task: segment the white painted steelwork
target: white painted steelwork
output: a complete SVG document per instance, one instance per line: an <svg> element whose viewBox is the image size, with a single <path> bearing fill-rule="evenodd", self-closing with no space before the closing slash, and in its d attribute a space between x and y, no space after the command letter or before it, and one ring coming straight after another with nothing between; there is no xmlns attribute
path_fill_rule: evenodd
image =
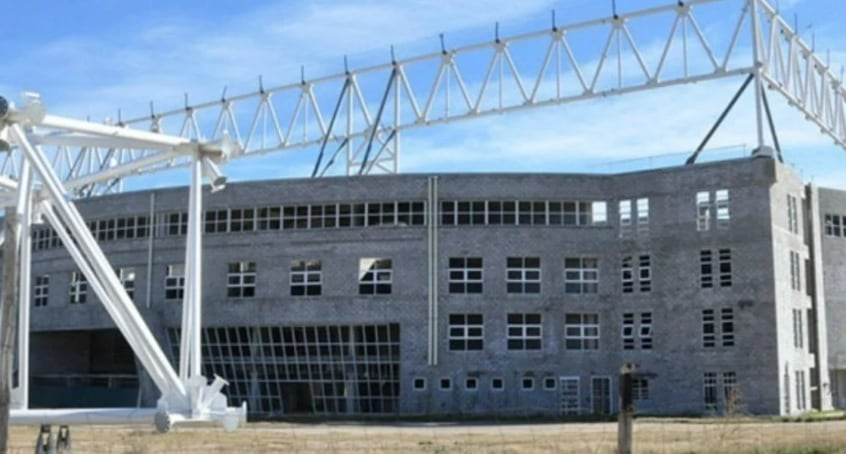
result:
<svg viewBox="0 0 846 454"><path fill-rule="evenodd" d="M408 129L522 110L742 75L755 74L756 86L768 85L802 111L841 147L846 147L846 119L843 114L846 93L841 81L765 0L692 0L620 15L559 26L544 30L450 49L308 80L192 105L122 122L120 126L90 125L45 115L38 133L29 134L33 143L57 146L47 152L56 171L76 192L127 176L190 165L191 157L183 153L162 154L161 149L191 141L215 141L229 136L241 153L233 158L315 146L328 156L315 167L314 176L328 174L333 164L343 162L345 174L399 172L399 133ZM717 7L733 31L730 38L700 27L695 13L700 9ZM663 18L670 24L666 39L659 44L660 52L646 55L640 49L655 45L637 37L642 30L655 34L656 20ZM571 46L578 34L591 33L606 37L597 53L576 53ZM19 157L13 150L0 160L0 173L16 179ZM760 91L756 90L757 147L765 143ZM116 129L128 131L110 143L90 135ZM163 141L158 133L172 133L170 141ZM729 42L722 50L711 42ZM486 71L473 71L484 61ZM363 87L363 79L377 88Z"/></svg>
<svg viewBox="0 0 846 454"><path fill-rule="evenodd" d="M13 391L18 409L11 414L14 422L68 423L149 420L152 414L161 430L179 421L216 421L231 429L245 417L246 407L227 408L222 378L209 383L201 374L201 350L202 178L208 178L213 190L222 189L225 179L216 165L226 160L310 146L338 145L323 168L319 160L313 175L324 175L343 152L346 174L399 171L399 134L402 130L515 111L742 75L754 75L758 148L764 147L761 87L765 85L786 97L839 146L846 148L846 92L841 81L765 0L693 0L606 18L553 27L547 30L456 48L379 65L222 99L109 126L48 115L37 94L26 94L20 110L0 99L0 200L17 207L22 237L11 239L24 251L21 255L21 314L20 383L28 382L29 225L46 217L162 394L157 409L73 410L28 410L26 384ZM179 372L173 369L71 201L74 195L112 188L125 177L192 165L185 292ZM734 24L728 46L721 52L712 47L693 12L700 7L726 4L725 18ZM668 36L654 62L641 53L632 29L663 14L671 23ZM572 36L583 31L598 32L607 37L600 53L578 57L571 46ZM544 57L535 63L534 72L519 67L511 50L518 46L530 46ZM464 58L481 55L488 63L485 71L475 75ZM385 86L374 95L363 88L363 78L374 78ZM323 90L339 94L327 105L316 97ZM432 78L415 80L425 65L432 69Z"/></svg>

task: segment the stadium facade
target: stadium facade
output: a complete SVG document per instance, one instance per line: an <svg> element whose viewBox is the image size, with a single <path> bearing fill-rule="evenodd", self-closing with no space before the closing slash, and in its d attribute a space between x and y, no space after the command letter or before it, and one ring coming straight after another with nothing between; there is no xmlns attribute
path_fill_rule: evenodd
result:
<svg viewBox="0 0 846 454"><path fill-rule="evenodd" d="M785 415L846 405L846 193L805 184L791 168L770 158L760 157L611 175L551 174L464 174L345 177L239 183L204 198L203 359L205 372L227 378L230 405L246 401L253 416L301 414L588 414L616 412L619 369L626 363L636 363L635 404L641 414L704 414L734 411ZM33 231L32 406L152 405L159 395L53 232L43 227ZM150 327L174 362L178 359L188 190L177 188L119 194L78 201L79 208Z"/></svg>

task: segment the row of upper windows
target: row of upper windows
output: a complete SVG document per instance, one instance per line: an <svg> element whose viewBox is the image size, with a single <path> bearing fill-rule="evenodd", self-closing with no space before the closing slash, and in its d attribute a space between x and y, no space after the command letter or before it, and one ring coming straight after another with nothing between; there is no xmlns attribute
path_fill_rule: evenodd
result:
<svg viewBox="0 0 846 454"><path fill-rule="evenodd" d="M203 222L205 233L222 233L285 230L320 229L383 226L422 226L427 224L426 202L421 201L394 201L388 202L346 203L273 206L205 210ZM605 225L607 221L607 203L603 201L570 201L526 200L474 201L449 200L440 202L440 224L445 226L454 225L517 225L588 226ZM188 220L187 212L158 213L153 223L148 215L128 216L88 221L88 227L98 241L145 238L153 234L157 236L178 236L187 234ZM710 230L713 211L717 227L727 227L730 217L728 189L696 193L697 230ZM649 232L649 198L619 200L618 208L620 235L627 236L635 232L642 236ZM51 228L42 228L33 230L33 249L40 250L61 246L61 241ZM788 199L792 229L798 214L795 202Z"/></svg>
<svg viewBox="0 0 846 454"><path fill-rule="evenodd" d="M441 225L447 226L456 225L521 225L580 226L605 225L607 221L607 203L603 201L547 201L543 200L527 201L502 200L494 201L471 201L450 200L441 202Z"/></svg>
<svg viewBox="0 0 846 454"><path fill-rule="evenodd" d="M448 347L450 351L483 351L485 342L485 313L450 313L448 319ZM505 334L507 350L543 350L543 315L539 313L509 313L506 317L506 329ZM567 313L564 317L564 346L566 350L598 350L600 339L600 315L596 313ZM736 346L734 309L729 307L718 309L702 309L702 348L709 349L732 347ZM627 312L622 314L621 337L623 350L653 350L653 316L651 312Z"/></svg>
<svg viewBox="0 0 846 454"><path fill-rule="evenodd" d="M541 293L541 257L507 257L505 273L506 293L528 295ZM450 257L448 261L448 292L452 294L482 294L484 289L483 257ZM599 290L599 259L594 257L569 257L564 259L564 294L596 294ZM392 293L393 279L393 261L389 258L361 258L359 262L358 281L360 295L388 295ZM728 287L732 285L731 249L700 250L700 288ZM289 271L290 296L317 296L323 294L323 266L321 260L294 260ZM623 294L638 292L647 293L653 290L651 256L644 254L634 256L624 256L621 261L621 290ZM227 264L227 298L250 298L256 295L257 262L243 261ZM169 300L181 300L184 294L185 270L183 264L168 265L164 282L165 298ZM84 303L87 298L87 283L84 276L78 271L72 273L70 283L70 303ZM33 299L35 306L46 306L49 298L49 275L41 275L34 278ZM136 268L126 267L117 270L119 278L129 292L134 292Z"/></svg>
<svg viewBox="0 0 846 454"><path fill-rule="evenodd" d="M270 206L249 208L213 209L204 211L204 233L250 232L257 231L346 228L382 226L426 226L426 203L421 201L394 201L345 204L321 204L289 206ZM188 224L188 212L159 213L153 226L148 215L130 216L88 221L88 228L98 241L107 241L150 237L152 231L156 236L178 236L187 234ZM61 246L61 241L51 228L40 228L33 231L33 250L40 250Z"/></svg>

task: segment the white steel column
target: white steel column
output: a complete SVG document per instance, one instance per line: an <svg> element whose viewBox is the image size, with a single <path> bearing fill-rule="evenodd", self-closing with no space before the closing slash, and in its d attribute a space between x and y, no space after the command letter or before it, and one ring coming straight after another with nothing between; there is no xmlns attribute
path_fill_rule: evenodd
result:
<svg viewBox="0 0 846 454"><path fill-rule="evenodd" d="M160 347L115 274L108 261L91 234L81 216L72 203L68 201L66 193L59 179L45 157L32 146L22 128L17 124L10 124L9 128L23 151L25 157L39 176L58 214L52 212L52 207L44 214L51 218L55 229L62 239L69 252L76 251L74 258L112 318L164 396L173 404L189 407L188 397L185 387L170 364Z"/></svg>
<svg viewBox="0 0 846 454"><path fill-rule="evenodd" d="M761 59L761 50L760 21L758 0L749 0L748 5L750 9L752 23L751 21L753 56L753 68L755 91L756 122L757 144L757 149L761 149L765 146L764 139L763 92L763 83L762 79L763 63Z"/></svg>
<svg viewBox="0 0 846 454"><path fill-rule="evenodd" d="M185 275L185 287L183 301L183 316L182 323L179 371L180 377L184 380L194 376L200 376L202 371L201 350L202 329L201 325L202 285L202 200L203 161L198 152L194 157L192 165L192 177L189 195L188 229L186 244Z"/></svg>
<svg viewBox="0 0 846 454"><path fill-rule="evenodd" d="M21 167L21 176L18 188L17 213L17 219L19 226L19 284L18 343L18 388L16 392L18 409L27 409L29 400L29 362L31 294L32 285L31 278L31 233L32 211L32 170L28 160L23 160Z"/></svg>

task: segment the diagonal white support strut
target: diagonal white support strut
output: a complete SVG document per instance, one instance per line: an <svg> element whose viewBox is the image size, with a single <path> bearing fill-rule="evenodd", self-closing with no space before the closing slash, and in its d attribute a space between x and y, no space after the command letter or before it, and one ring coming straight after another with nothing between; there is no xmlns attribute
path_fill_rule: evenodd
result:
<svg viewBox="0 0 846 454"><path fill-rule="evenodd" d="M25 157L30 163L42 182L51 203L41 205L43 213L58 234L123 335L153 380L164 395L181 400L185 408L189 407L188 395L184 385L175 372L141 316L124 289L99 246L94 239L73 203L69 201L61 183L42 153L32 146L20 125L12 123L9 127L15 139L22 149Z"/></svg>

